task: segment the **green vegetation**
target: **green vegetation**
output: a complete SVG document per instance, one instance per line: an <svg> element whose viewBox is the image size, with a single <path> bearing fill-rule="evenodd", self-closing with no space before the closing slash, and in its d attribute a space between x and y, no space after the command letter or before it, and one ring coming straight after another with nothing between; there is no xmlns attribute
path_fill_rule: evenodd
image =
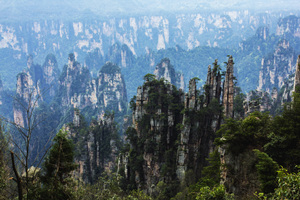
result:
<svg viewBox="0 0 300 200"><path fill-rule="evenodd" d="M9 190L9 186L11 187L11 185L9 185L9 179L8 163L6 162L8 159L8 145L7 138L6 138L3 125L0 125L0 200L4 200L9 198L9 195L7 194Z"/></svg>
<svg viewBox="0 0 300 200"><path fill-rule="evenodd" d="M300 164L299 154L300 150L298 145L300 140L299 134L300 132L299 125L300 113L300 97L299 93L294 93L292 104L286 104L281 115L271 118L268 113L254 112L244 119L240 120L228 119L218 132L222 136L216 139L216 144L223 146L227 151L236 156L240 155L244 152L254 150L256 158L256 164L257 176L260 183L259 188L262 193L258 193L257 196L264 199L280 199L285 196L286 199L297 199L297 195L295 192L299 190L299 185L297 182L299 178L299 173L295 173L298 169L294 167ZM279 170L279 165L284 166L288 170Z"/></svg>
<svg viewBox="0 0 300 200"><path fill-rule="evenodd" d="M256 164L257 172L258 170L259 179L261 183L261 190L265 193L269 193L274 192L274 190L277 186L276 180L277 176L277 172L279 168L277 163L272 160L267 154L256 149L254 151L258 159L258 163Z"/></svg>
<svg viewBox="0 0 300 200"><path fill-rule="evenodd" d="M45 160L42 172L41 178L42 186L41 191L40 198L45 199L73 199L72 190L72 185L73 185L71 177L71 172L76 169L76 165L74 162L74 146L71 140L67 138L67 133L60 130L54 138L54 143L50 151L48 156Z"/></svg>

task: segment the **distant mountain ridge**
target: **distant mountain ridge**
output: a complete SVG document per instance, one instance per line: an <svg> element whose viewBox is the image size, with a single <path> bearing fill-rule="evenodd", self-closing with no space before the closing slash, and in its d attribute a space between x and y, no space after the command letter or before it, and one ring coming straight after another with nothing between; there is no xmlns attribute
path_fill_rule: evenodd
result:
<svg viewBox="0 0 300 200"><path fill-rule="evenodd" d="M46 19L31 20L31 14L30 9L37 9L30 4L26 5L24 9L29 8L24 13L22 18L18 17L19 13L18 9L9 11L3 6L4 12L7 12L7 16L4 16L0 22L0 56L6 61L1 63L0 70L5 87L14 88L14 77L18 72L22 70L22 63L26 62L27 56L32 54L36 63L42 63L47 54L52 53L56 56L59 68L67 61L65 59L70 52L74 52L78 61L83 63L86 54L98 48L102 57L107 57L109 48L115 44L126 45L134 56L139 56L151 51L157 51L175 47L177 44L187 51L199 46L204 46L226 48L238 48L240 43L255 34L258 27L265 26L269 28L270 33L275 32L278 18L289 14L289 12L267 13L256 13L248 11L232 11L212 12L177 14L139 15L129 17L120 17L116 16L111 18L97 16L88 10L80 11L69 3L65 3L66 12L60 12L60 8L56 10L61 18L57 19L52 18L53 13L44 13L50 17ZM25 2L20 2L21 6ZM69 15L69 11L74 14ZM6 7L9 8L8 2Z"/></svg>

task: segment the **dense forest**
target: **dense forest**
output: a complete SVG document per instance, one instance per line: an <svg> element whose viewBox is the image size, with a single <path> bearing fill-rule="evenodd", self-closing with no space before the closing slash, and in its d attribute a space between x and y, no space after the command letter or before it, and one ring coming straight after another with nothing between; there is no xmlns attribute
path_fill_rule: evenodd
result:
<svg viewBox="0 0 300 200"><path fill-rule="evenodd" d="M197 87L198 77L190 79L187 94L164 78L157 78L167 70L174 71L169 59L163 59L157 68L157 75L145 74L143 86L138 87L136 96L131 99L129 106L132 112L132 118L124 115L122 126L115 123L115 112L107 112L100 118L86 120L80 109L75 108L72 121L66 124L52 137L48 135L50 140L46 142L43 149L31 138L36 138L35 129L43 130L38 126L50 125L42 120L40 125L37 117L43 104L38 107L39 95L30 94L29 102L15 102L20 105L26 105L25 126L2 118L1 133L0 170L0 199L175 199L300 199L300 153L300 91L299 86L300 74L300 62L299 57L296 67L293 94L291 102L283 104L278 115L260 111L261 97L257 96L247 100L236 86L236 79L233 75L234 65L232 56L228 56L225 72L222 72L217 60L208 68L207 79L203 87ZM66 76L78 67L80 77L84 77L84 71L70 53L69 62L61 76ZM112 74L120 73L118 67L109 63L100 70L101 73ZM124 137L119 134L120 129L126 130ZM77 88L85 86L76 82ZM58 92L62 97L68 93ZM61 84L59 91L64 91ZM56 102L58 97L54 96Z"/></svg>
<svg viewBox="0 0 300 200"><path fill-rule="evenodd" d="M179 1L153 1L145 2L141 0L115 1L66 0L62 1L12 0L0 6L0 116L0 200L14 199L25 200L184 200L216 200L251 199L263 200L300 199L300 13L295 2L283 3L255 0L250 2L217 0L212 2L192 1L183 3Z"/></svg>

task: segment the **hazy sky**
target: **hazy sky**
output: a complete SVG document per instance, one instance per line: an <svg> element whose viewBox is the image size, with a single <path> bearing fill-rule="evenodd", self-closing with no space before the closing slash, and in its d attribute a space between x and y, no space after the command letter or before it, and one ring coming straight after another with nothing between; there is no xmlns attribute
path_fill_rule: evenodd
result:
<svg viewBox="0 0 300 200"><path fill-rule="evenodd" d="M208 10L221 10L225 9L232 10L242 9L257 10L285 10L289 9L296 10L300 10L300 0L209 0L211 1L203 0L0 0L0 10L16 10L49 11L55 11L64 9L68 10L72 9L81 11L86 10L90 10L98 14L102 14L125 13L125 14L136 13L159 12L164 11L173 12L178 11L199 10L203 9Z"/></svg>

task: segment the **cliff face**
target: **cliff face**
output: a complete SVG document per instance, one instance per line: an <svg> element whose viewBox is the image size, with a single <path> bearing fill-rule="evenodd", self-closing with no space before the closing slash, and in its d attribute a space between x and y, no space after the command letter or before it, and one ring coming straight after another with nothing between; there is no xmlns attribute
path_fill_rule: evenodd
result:
<svg viewBox="0 0 300 200"><path fill-rule="evenodd" d="M106 57L106 60L115 63L122 68L132 67L133 62L135 58L134 55L127 45L124 44L120 46L117 42L116 44L112 45L109 50Z"/></svg>
<svg viewBox="0 0 300 200"><path fill-rule="evenodd" d="M124 112L126 109L127 98L127 94L124 79L121 73L121 71L119 67L113 63L107 62L102 68L99 72L99 74L97 80L96 79L97 84L97 88L98 106L103 108L103 112L105 110L114 110L120 112Z"/></svg>
<svg viewBox="0 0 300 200"><path fill-rule="evenodd" d="M83 67L73 58L73 54L71 59L69 56L69 61L68 65L65 65L64 69L59 79L59 90L57 94L57 98L62 102L62 106L67 110L70 106L74 108L85 109L90 108L94 110L95 115L97 112L98 117L103 116L106 110L113 110L117 112L123 112L126 110L126 106L127 98L126 89L123 77L118 66L109 62L104 65L96 78L92 78L89 71L87 67Z"/></svg>
<svg viewBox="0 0 300 200"><path fill-rule="evenodd" d="M224 114L226 118L233 118L233 109L234 91L234 78L233 65L234 65L232 56L230 56L228 60L227 65L226 74L223 86L223 100Z"/></svg>
<svg viewBox="0 0 300 200"><path fill-rule="evenodd" d="M103 172L111 173L115 166L117 158L117 154L119 147L118 145L119 141L116 125L113 114L108 114L103 118L97 121L96 120L92 121L89 127L87 127L85 122L78 109L74 111L73 123L65 127L69 134L75 144L75 162L79 165L76 171L75 176L81 180L87 183L92 183L96 182Z"/></svg>
<svg viewBox="0 0 300 200"><path fill-rule="evenodd" d="M34 109L36 115L41 121L35 129L34 138L39 141L38 146L46 145L47 140L51 132L55 132L65 124L72 121L72 113L74 109L80 109L85 118L90 122L93 118L99 120L103 118L106 111L114 111L116 116L120 118L127 109L127 97L125 84L119 67L110 63L103 66L97 78L91 78L90 73L87 67L82 67L75 59L74 54L70 54L68 64L64 66L62 73L60 74L58 69L56 60L53 55L48 55L42 67L34 64L31 57L29 57L26 70L17 76L17 86L16 95L17 101L13 101L13 116L16 123L26 128L27 124L26 111L23 107ZM80 119L73 121L80 125ZM5 110L2 106L0 110Z"/></svg>
<svg viewBox="0 0 300 200"><path fill-rule="evenodd" d="M292 15L285 18L280 19L277 25L276 31L276 35L293 35L291 36L296 37L300 38L300 28L299 30L300 22L300 17L292 16Z"/></svg>
<svg viewBox="0 0 300 200"><path fill-rule="evenodd" d="M42 76L42 69L40 65L35 65L33 62L32 56L29 56L27 62L27 69L17 75L16 96L17 101L14 101L13 108L14 117L14 121L18 124L23 127L27 127L27 124L26 109L29 109L31 107L37 107L39 103L39 102L43 101L42 91L42 82L41 84ZM38 100L37 102L35 101Z"/></svg>
<svg viewBox="0 0 300 200"><path fill-rule="evenodd" d="M296 91L296 88L299 87L300 83L300 56L299 54L297 61L295 74L294 85L293 91Z"/></svg>
<svg viewBox="0 0 300 200"><path fill-rule="evenodd" d="M143 86L138 88L135 101L131 102L131 106L133 110L133 126L127 130L127 138L131 146L131 152L120 157L127 161L124 165L126 169L124 173L129 181L135 187L145 189L150 193L156 195L156 185L161 181L170 184L174 184L177 179L183 181L186 173L192 171L196 179L201 177L201 171L207 164L207 159L209 154L213 149L213 143L215 131L219 128L221 121L221 95L223 91L221 87L221 76L219 66L216 59L213 69L209 67L206 85L204 89L206 94L201 94L197 87L197 78L191 79L189 83L189 91L184 95L181 90L177 91L170 83L165 83L163 79L158 80L153 77L147 77ZM225 79L225 86L227 93L224 97L224 102L228 107L227 111L228 117L233 116L233 111L230 100L233 99L233 84L226 84L227 83L233 83L233 64L232 57L230 57ZM158 65L167 65L165 60Z"/></svg>
<svg viewBox="0 0 300 200"><path fill-rule="evenodd" d="M170 64L170 60L167 58L163 58L159 64L157 64L155 69L154 74L159 81L162 77L163 78L173 85L174 85L179 89L184 89L184 78L182 73L176 73L174 67Z"/></svg>
<svg viewBox="0 0 300 200"><path fill-rule="evenodd" d="M42 67L43 75L43 86L46 91L47 96L46 98L49 102L54 97L56 92L58 88L58 81L60 73L60 70L59 70L57 61L54 55L53 54L49 54L46 58L44 63Z"/></svg>
<svg viewBox="0 0 300 200"><path fill-rule="evenodd" d="M75 107L81 108L88 105L89 103L87 98L85 98L85 94L87 89L88 89L90 80L91 78L88 69L81 66L75 59L75 58L74 54L70 54L68 60L68 64L64 66L62 73L59 78L59 89L58 94L61 101L62 106L67 107L71 105Z"/></svg>
<svg viewBox="0 0 300 200"><path fill-rule="evenodd" d="M283 67L283 69L286 73L291 73L290 75L286 74L285 78L282 82L280 87L276 88L275 86L271 91L271 88L268 88L268 91L252 91L247 94L247 99L244 103L245 114L247 115L255 111L259 111L263 112L268 111L273 115L279 114L282 110L284 103L291 102L293 93L295 90L295 86L299 84L300 77L299 72L299 67L300 59L298 55L297 62L292 64L290 72L286 72L288 71L284 65L278 67ZM283 73L279 73L278 78L275 73L274 81L277 79L280 80L284 79L279 75ZM295 71L295 75L291 72Z"/></svg>
<svg viewBox="0 0 300 200"><path fill-rule="evenodd" d="M235 193L235 198L240 199L248 199L252 197L255 192L259 190L259 186L260 184L257 173L254 167L257 162L257 158L252 150L252 149L239 153L239 155L234 155L225 151L224 149L220 149L221 160L221 164L227 167L223 167L221 174L221 182L226 186L228 193Z"/></svg>
<svg viewBox="0 0 300 200"><path fill-rule="evenodd" d="M134 163L130 163L130 169L129 167L130 176L134 176L136 186L140 188L145 188L148 192L153 194L156 190L152 186L165 179L168 181L174 180L175 170L174 166L175 162L175 156L174 152L176 148L175 142L179 133L175 125L182 120L182 116L180 116L180 108L182 108L183 93L169 84L165 84L163 80L155 80L151 81L147 81L143 86L138 88L133 113L133 122L134 128L132 133L128 135L132 144L133 151L140 155L140 162L142 169L138 170L133 169ZM136 139L145 142L142 144L133 142L133 137L138 138Z"/></svg>
<svg viewBox="0 0 300 200"><path fill-rule="evenodd" d="M259 85L257 89L257 90L262 91L267 91L269 94L275 86L275 88L280 88L284 85L284 80L288 78L289 75L293 73L295 69L294 68L296 61L296 55L294 51L290 46L288 41L286 40L282 40L277 46L273 54L269 54L267 57L263 58L261 64L261 68L259 76Z"/></svg>

